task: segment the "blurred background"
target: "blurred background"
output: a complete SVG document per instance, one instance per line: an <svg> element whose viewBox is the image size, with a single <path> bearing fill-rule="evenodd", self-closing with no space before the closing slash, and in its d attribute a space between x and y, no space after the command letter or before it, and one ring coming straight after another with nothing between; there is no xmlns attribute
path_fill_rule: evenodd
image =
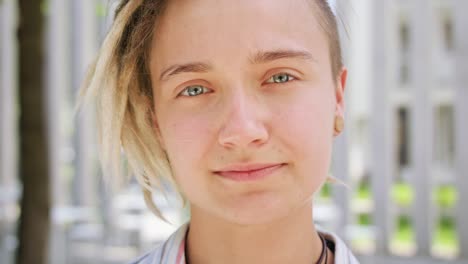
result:
<svg viewBox="0 0 468 264"><path fill-rule="evenodd" d="M328 183L316 197L314 208L317 224L334 231L344 239L363 263L468 263L468 209L468 192L463 189L468 186L468 34L468 0L338 0L330 2L339 18L345 62L350 71L346 95L345 133L335 140L332 174L348 184L350 188ZM131 177L119 188L112 188L102 180L92 110L74 116L75 99L87 67L95 56L113 18L117 2L110 0L20 0L0 0L0 263L5 264L19 263L125 263L157 245L187 219L187 214L170 190L167 197L155 195L154 199L172 225L159 220L146 209L141 190Z"/></svg>

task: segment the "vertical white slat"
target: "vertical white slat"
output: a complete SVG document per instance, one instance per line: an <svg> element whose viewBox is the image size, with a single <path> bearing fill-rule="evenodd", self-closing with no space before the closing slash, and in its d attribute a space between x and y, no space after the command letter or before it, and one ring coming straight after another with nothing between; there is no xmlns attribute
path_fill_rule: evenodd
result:
<svg viewBox="0 0 468 264"><path fill-rule="evenodd" d="M66 100L66 91L70 85L70 53L69 49L70 43L69 36L70 32L69 27L69 16L68 12L69 1L65 0L51 0L49 4L47 30L47 86L48 114L51 161L51 172L53 181L53 201L55 206L62 206L69 202L69 190L61 172L62 162L65 156L63 148L66 144L63 132L63 122L66 115L63 111Z"/></svg>
<svg viewBox="0 0 468 264"><path fill-rule="evenodd" d="M334 224L335 231L341 238L346 240L346 228L349 223L350 218L349 215L349 199L350 195L349 190L339 184L334 185L332 188L332 194L334 203L337 210L337 218ZM345 183L349 183L348 157L347 134L346 129L334 140L333 149L333 160L332 164L333 166L332 170L333 176Z"/></svg>
<svg viewBox="0 0 468 264"><path fill-rule="evenodd" d="M333 199L337 209L338 213L336 223L336 232L341 238L346 239L346 228L350 222L349 211L349 197L351 196L350 191L343 186L338 184L335 186L333 186ZM333 149L333 176L342 181L349 184L348 161L347 132L344 131L335 139Z"/></svg>
<svg viewBox="0 0 468 264"><path fill-rule="evenodd" d="M75 201L81 206L91 207L96 205L97 201L97 188L98 183L94 168L96 158L96 152L93 148L95 141L93 135L95 134L92 117L92 113L91 109L83 109L76 117L76 128L74 140L76 153L75 160L76 172L74 176ZM72 5L73 15L73 59L73 93L72 98L77 99L77 94L85 76L87 68L92 61L97 49L96 15L95 6L95 1L89 0L73 1ZM72 100L72 105L77 101Z"/></svg>
<svg viewBox="0 0 468 264"><path fill-rule="evenodd" d="M73 195L73 204L75 209L84 209L83 212L90 212L85 214L80 215L79 224L75 225L75 220L71 224L71 229L76 231L78 227L82 230L92 230L92 226L96 224L94 220L100 218L94 214L98 206L97 189L99 179L94 168L97 151L93 148L94 136L94 123L92 119L92 110L87 107L80 110L74 118L73 145L75 151L75 155L73 163L75 170L72 183ZM69 91L71 100L71 104L68 108L75 108L78 98L78 93L86 73L87 68L93 59L96 51L97 36L96 27L96 1L92 0L83 0L81 1L72 1L71 6L71 12L72 23L70 28L73 33L71 37L72 39L71 49L72 61L72 86ZM101 238L98 231L91 235L81 236L81 239L86 241L88 245L94 248L93 253L89 254L85 257L92 258L98 261L102 255ZM71 244L73 244L74 237L69 237Z"/></svg>
<svg viewBox="0 0 468 264"><path fill-rule="evenodd" d="M4 4L0 1L0 259L7 259L7 250L5 246L5 242L7 235L7 223L5 218L6 202L6 198L4 194L5 193L6 185L4 178L7 173L4 167L5 165L5 156L7 153L5 142L6 137L4 132L3 132L7 125L8 125L5 119L5 113L9 112L5 105L6 90L4 83L4 78L3 70L6 64L4 61L4 48L6 40L5 32L4 27L5 22L4 19L5 15L4 12ZM9 259L7 263L10 263Z"/></svg>
<svg viewBox="0 0 468 264"><path fill-rule="evenodd" d="M17 121L16 102L17 78L17 63L16 33L17 23L16 2L12 0L6 0L0 3L0 259L6 263L13 263L14 249L8 246L15 233L14 224L15 219L12 218L12 209L16 207L19 190L18 185L17 150L18 142L16 125Z"/></svg>
<svg viewBox="0 0 468 264"><path fill-rule="evenodd" d="M371 146L370 129L371 100L372 86L373 55L371 51L372 44L373 16L373 0L339 0L345 8L343 11L344 15L344 22L347 32L341 32L343 37L343 54L348 71L346 106L346 127L348 134L348 144L349 172L352 183L363 181L369 181L371 160L369 160L370 146ZM352 228L350 234L353 240L364 232L353 232L357 226L354 213L371 213L372 208L368 208L362 207L353 209L349 217L352 222ZM374 234L372 227L367 227L367 232L362 236L367 236L368 239L372 239ZM350 186L355 193L355 186ZM351 204L354 202L350 199Z"/></svg>
<svg viewBox="0 0 468 264"><path fill-rule="evenodd" d="M333 176L350 185L350 182L348 164L348 128L349 124L348 119L345 114L345 130L335 139L333 149ZM350 223L349 211L350 207L349 200L351 196L351 191L339 185L337 185L332 187L333 193L333 197L338 213L338 219L337 217L335 232L343 239L347 241L346 228ZM343 0L337 0L335 4L335 11L338 21L346 21L347 6ZM343 31L344 29L340 23L338 23L342 48L343 60L346 65L347 57L348 43L346 37L346 35ZM349 98L345 89L345 105ZM345 113L348 112L345 108Z"/></svg>
<svg viewBox="0 0 468 264"><path fill-rule="evenodd" d="M390 234L391 216L389 212L389 189L391 185L391 152L392 154L390 131L391 124L390 107L388 99L390 87L389 86L389 63L387 55L389 48L387 38L389 23L389 1L372 1L372 19L373 23L372 34L372 72L368 74L372 76L371 85L371 106L370 127L371 132L370 163L370 171L374 205L373 217L376 229L376 254L381 255L388 255L388 245Z"/></svg>
<svg viewBox="0 0 468 264"><path fill-rule="evenodd" d="M431 198L430 195L432 189L430 172L431 160L432 131L431 120L432 111L428 98L432 90L431 67L431 41L432 5L430 1L422 0L416 0L411 2L410 7L410 24L411 76L410 80L412 85L411 89L412 103L410 117L410 137L412 174L410 180L412 186L415 191L415 196L412 213L413 225L415 230L417 247L418 249L417 254L423 256L430 256L430 245L432 230L430 215L431 214L430 205Z"/></svg>
<svg viewBox="0 0 468 264"><path fill-rule="evenodd" d="M70 86L70 54L69 48L70 44L69 37L70 32L69 27L69 0L49 0L46 28L46 61L47 65L46 80L46 92L48 124L48 134L50 153L50 164L52 199L52 221L50 245L49 262L53 264L63 263L67 263L67 258L68 250L66 241L64 220L66 216L64 209L69 202L70 189L67 180L63 174L63 167L64 161L69 153L65 152L66 138L64 134L65 122L67 113L63 111L67 102L66 95L66 91Z"/></svg>
<svg viewBox="0 0 468 264"><path fill-rule="evenodd" d="M468 212L467 208L468 202L468 193L465 189L468 184L468 102L468 36L467 32L468 24L468 16L465 14L468 9L468 1L464 0L454 0L454 10L455 44L456 54L455 56L456 72L454 109L455 111L455 156L455 168L456 184L458 188L459 200L458 198L456 215L457 219L457 231L459 236L460 248L460 257L465 260L468 260L468 230L467 226L468 220Z"/></svg>
<svg viewBox="0 0 468 264"><path fill-rule="evenodd" d="M0 83L0 173L0 187L13 188L17 182L17 177L16 161L17 151L16 114L16 95L17 83L16 76L17 72L16 67L17 63L16 56L17 52L16 45L16 29L17 25L16 6L14 1L6 0L0 4Z"/></svg>

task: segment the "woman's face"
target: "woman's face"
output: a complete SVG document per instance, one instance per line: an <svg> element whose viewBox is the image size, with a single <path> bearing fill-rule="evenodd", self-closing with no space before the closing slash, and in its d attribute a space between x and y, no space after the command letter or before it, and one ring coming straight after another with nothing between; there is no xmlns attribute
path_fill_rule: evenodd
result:
<svg viewBox="0 0 468 264"><path fill-rule="evenodd" d="M301 206L309 205L312 194L318 190L327 177L330 163L334 120L335 115L342 115L342 95L346 72L342 71L341 76L332 76L327 39L320 26L308 1L259 0L255 1L246 0L232 1L206 0L188 1L176 0L171 2L165 14L158 25L151 53L151 78L153 83L155 111L154 121L159 130L161 143L168 155L176 181L191 204L193 212L198 212L239 224L251 224L268 222L286 215Z"/></svg>

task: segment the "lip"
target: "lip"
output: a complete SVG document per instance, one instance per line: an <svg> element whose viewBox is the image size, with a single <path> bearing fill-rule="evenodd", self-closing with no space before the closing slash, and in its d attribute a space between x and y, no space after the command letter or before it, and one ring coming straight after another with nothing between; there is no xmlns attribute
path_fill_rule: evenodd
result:
<svg viewBox="0 0 468 264"><path fill-rule="evenodd" d="M236 164L228 166L220 170L214 172L214 173L224 178L230 179L230 180L243 182L246 181L253 181L262 179L272 174L287 164L284 163L272 163L268 164Z"/></svg>

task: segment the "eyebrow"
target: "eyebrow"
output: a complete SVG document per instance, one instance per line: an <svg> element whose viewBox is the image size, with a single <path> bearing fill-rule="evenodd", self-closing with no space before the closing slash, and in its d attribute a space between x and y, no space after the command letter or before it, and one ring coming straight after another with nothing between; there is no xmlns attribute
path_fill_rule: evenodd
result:
<svg viewBox="0 0 468 264"><path fill-rule="evenodd" d="M302 50L275 50L271 51L259 51L249 58L249 62L252 64L263 64L277 60L286 58L291 59L299 59L309 61L316 61L310 52ZM209 71L213 68L210 63L204 62L189 62L191 63L180 64L176 64L169 67L163 71L160 76L160 80L163 81L167 80L170 77L178 74L185 73L205 73Z"/></svg>
<svg viewBox="0 0 468 264"><path fill-rule="evenodd" d="M315 59L310 52L301 50L276 50L272 51L260 51L256 53L251 57L250 62L253 64L263 64L280 59L287 58L294 59L298 59L311 61L315 61Z"/></svg>

